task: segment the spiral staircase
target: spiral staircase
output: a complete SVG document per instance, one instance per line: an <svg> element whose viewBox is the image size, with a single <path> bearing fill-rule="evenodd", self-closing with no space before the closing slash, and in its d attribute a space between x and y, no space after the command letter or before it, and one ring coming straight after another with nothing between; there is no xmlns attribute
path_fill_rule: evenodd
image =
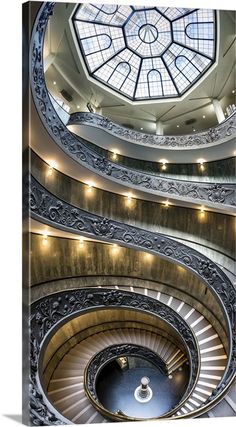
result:
<svg viewBox="0 0 236 427"><path fill-rule="evenodd" d="M183 352L174 345L167 339L150 332L136 329L116 329L92 335L75 346L65 355L54 371L48 386L48 396L55 407L72 422L81 423L101 422L106 421L91 404L86 396L84 388L84 370L90 359L98 352L107 347L115 344L132 343L146 347L157 353L166 362L169 375L182 366L187 360ZM174 297L147 289L129 289L132 292L137 292L158 300L174 309L188 324L193 331L197 339L200 350L200 370L198 380L188 399L182 407L176 412L175 416L180 416L184 414L188 414L202 406L207 399L213 392L223 375L226 365L227 356L220 338L210 323L196 309Z"/></svg>
<svg viewBox="0 0 236 427"><path fill-rule="evenodd" d="M160 229L158 221L148 218L143 222L141 203L135 212L120 209L123 187L135 189L151 218L157 198L168 196L174 205L183 207L189 222L193 223L192 211L201 202L214 214L214 226L219 230L220 216L230 217L235 209L235 191L232 183L206 183L201 177L197 183L182 179L181 175L175 179L156 172L146 172L146 166L127 157L114 162L104 146L94 146L94 133L100 129L108 140L111 136L134 145L141 138L149 142L148 136L143 137L139 132L130 132L95 114L64 114L48 91L45 83L43 69L43 43L48 21L53 13L54 3L48 3L39 9L33 28L31 47L33 119L36 130L27 159L31 158L31 174L26 173L24 182L25 216L31 218L31 255L32 269L30 323L30 365L26 374L30 376L30 418L33 425L87 424L114 421L139 421L148 417L135 418L118 409L113 412L102 405L97 394L98 374L120 349L141 352L147 360L156 359L164 369L164 378L176 387L174 380L180 371L188 372L187 385L179 400L166 411L150 419L179 419L203 417L236 416L235 375L235 316L236 296L234 284L235 276L231 253L226 247L224 234L222 246L215 242L210 231L201 227L201 238L195 241L190 231L182 232L168 216ZM235 114L215 129L218 140L209 139L213 131L195 136L202 146L209 144L209 155L214 156L214 143L219 146L224 142L230 151L235 135L233 131L236 118ZM87 185L79 181L82 175L96 174L100 190L93 205L84 195ZM152 266L142 274L137 272L135 257L138 251L142 261L147 254L160 264L159 277L152 276ZM62 173L52 168L54 181L50 177L45 161L47 149L51 155L54 151L67 164ZM110 249L118 247L127 249L127 261L110 259ZM173 140L181 159L181 144L190 143L192 137L177 138ZM84 256L73 244L78 238L82 248L84 239L90 243ZM47 253L48 236L41 239L45 226L53 242ZM177 265L186 273L182 283L177 274ZM112 198L116 210L110 209L108 195ZM96 284L96 279L101 274L104 284ZM161 146L163 139L156 137L154 143ZM161 273L171 267L176 274ZM128 357L124 350L118 357ZM76 270L79 263L81 270Z"/></svg>

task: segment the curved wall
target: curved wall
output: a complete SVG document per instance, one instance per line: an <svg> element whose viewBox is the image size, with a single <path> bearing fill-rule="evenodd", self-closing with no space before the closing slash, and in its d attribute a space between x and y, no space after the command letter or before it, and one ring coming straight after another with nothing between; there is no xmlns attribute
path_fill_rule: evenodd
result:
<svg viewBox="0 0 236 427"><path fill-rule="evenodd" d="M65 175L54 169L52 175L48 174L48 165L32 152L32 173L35 178L52 193L64 200L87 211L94 213L140 227L159 232L178 239L188 240L184 242L190 246L193 244L199 244L197 249L217 262L222 265L222 258L225 267L232 271L234 267L232 259L235 253L234 239L231 237L235 235L235 217L228 215L224 215L213 212L206 212L202 213L197 209L173 206L167 208L161 204L137 199L133 199L129 203L126 197L95 188L88 192L88 186ZM226 256L223 259L222 254Z"/></svg>
<svg viewBox="0 0 236 427"><path fill-rule="evenodd" d="M33 301L49 294L68 289L74 288L96 286L110 286L119 285L153 289L170 295L172 294L193 306L211 322L221 336L226 347L227 340L224 330L225 323L220 309L216 310L216 301L214 297L204 284L193 274L183 268L156 256L150 255L143 252L121 247L114 249L111 245L88 241L81 247L78 240L48 237L48 243L44 247L41 235L31 234L31 297Z"/></svg>
<svg viewBox="0 0 236 427"><path fill-rule="evenodd" d="M165 166L167 171L163 172L161 163L157 161L153 161L141 160L137 158L133 158L119 154L116 158L115 163L128 167L128 168L144 172L155 174L159 176L168 177L174 179L202 182L212 182L235 183L235 157L232 157L221 160L204 163L204 169L201 169L199 164L195 163L169 163ZM114 162L113 153L101 147L94 142L94 143L87 141L87 145L96 152ZM168 152L166 156L168 160ZM201 157L200 153L198 157ZM145 150L144 146L143 150ZM156 155L157 159L158 155Z"/></svg>

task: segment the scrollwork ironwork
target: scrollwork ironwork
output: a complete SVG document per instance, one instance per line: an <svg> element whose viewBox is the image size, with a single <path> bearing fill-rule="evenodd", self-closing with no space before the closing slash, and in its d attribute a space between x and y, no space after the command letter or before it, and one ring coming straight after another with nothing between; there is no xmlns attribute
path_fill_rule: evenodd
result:
<svg viewBox="0 0 236 427"><path fill-rule="evenodd" d="M189 393L194 385L198 375L199 365L199 354L196 339L191 330L179 314L174 311L171 307L164 305L159 301L146 296L126 291L122 291L107 289L87 289L83 289L66 291L47 296L32 304L30 325L31 329L31 374L30 397L32 397L31 406L31 415L33 424L38 426L45 414L45 421L52 425L65 424L60 418L60 414L53 414L49 409L46 413L47 406L43 396L43 392L39 391L39 386L36 375L39 370L39 360L44 339L48 334L57 329L62 321L69 320L74 316L78 316L88 310L104 307L125 308L134 308L138 311L142 311L150 313L160 318L174 329L179 336L186 350L187 356L189 360L191 372L190 379L187 389ZM159 365L164 369L163 364Z"/></svg>
<svg viewBox="0 0 236 427"><path fill-rule="evenodd" d="M168 375L168 371L165 362L154 352L147 348L140 345L128 344L121 344L108 347L96 354L89 362L87 366L84 381L85 389L87 392L90 399L94 400L99 403L99 399L97 395L96 388L96 384L98 376L104 367L109 363L117 358L122 357L128 357L133 356L142 358L150 362L160 370L163 374Z"/></svg>
<svg viewBox="0 0 236 427"><path fill-rule="evenodd" d="M151 252L183 265L185 267L196 273L212 290L218 298L223 310L228 327L229 338L231 343L231 352L232 350L232 333L236 334L236 321L235 317L236 297L236 292L230 280L225 274L217 265L202 254L193 249L167 237L161 234L148 231L94 214L92 214L58 199L44 188L32 177L28 201L28 193L26 190L26 203L29 203L32 217L53 226L79 233L81 232L89 237L99 237L110 242L113 241L122 245ZM231 353L228 367L231 372L235 369L236 363L235 353ZM135 306L136 301L130 301L130 306ZM112 298L112 294L109 294L109 298ZM56 210L56 215L52 214Z"/></svg>
<svg viewBox="0 0 236 427"><path fill-rule="evenodd" d="M215 186L211 184L175 180L170 178L160 177L151 174L139 172L117 164L98 154L86 144L86 141L79 137L75 137L67 128L60 119L51 101L45 82L43 70L43 41L46 28L47 20L53 10L54 3L46 3L43 7L39 15L32 33L31 52L31 78L32 92L38 113L43 123L56 144L68 155L74 160L85 167L104 177L108 177L116 182L149 192L164 196L168 195L175 198L183 198L191 201L195 203L205 203L222 206L226 205L232 207L236 205L236 192L233 184L218 184ZM233 119L229 123L231 128L227 128L227 133L231 134L234 127L234 122L230 123ZM106 120L102 119L102 126L109 127ZM211 131L211 139L216 140L215 133ZM167 145L169 140L174 144L174 137L168 137ZM125 131L125 136L129 135L129 131Z"/></svg>
<svg viewBox="0 0 236 427"><path fill-rule="evenodd" d="M232 114L231 116L215 127L205 131L196 132L194 135L189 134L183 135L154 135L129 129L119 124L115 123L106 117L94 113L86 112L76 112L71 115L67 125L86 125L91 126L105 130L108 133L129 142L136 144L141 144L145 146L168 148L197 148L221 141L233 136L236 132L236 113Z"/></svg>

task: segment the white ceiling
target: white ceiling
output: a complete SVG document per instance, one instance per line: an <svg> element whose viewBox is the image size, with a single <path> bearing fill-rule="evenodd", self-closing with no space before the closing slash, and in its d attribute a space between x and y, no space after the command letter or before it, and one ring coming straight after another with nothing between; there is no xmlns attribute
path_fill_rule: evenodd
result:
<svg viewBox="0 0 236 427"><path fill-rule="evenodd" d="M218 99L224 111L226 106L235 102L235 96L232 92L235 88L235 65L236 61L235 52L236 41L235 30L235 11L219 11L219 18L218 33L220 42L219 47L218 64L209 75L205 78L181 100L146 102L140 104L132 103L107 89L102 87L94 81L89 81L76 46L69 21L76 5L67 3L56 3L54 13L51 17L45 41L45 48L44 52L47 84L49 89L54 96L59 96L62 89L66 90L73 98L71 103L66 102L71 108L71 112L78 111L88 111L86 105L89 100L98 113L102 114L119 123L139 130L142 126L144 132L156 133L156 121L161 120L164 128L164 134L176 134L191 133L194 129L199 130L208 128L217 124L217 120L212 103L213 98ZM189 125L184 123L190 119L196 119L196 123Z"/></svg>

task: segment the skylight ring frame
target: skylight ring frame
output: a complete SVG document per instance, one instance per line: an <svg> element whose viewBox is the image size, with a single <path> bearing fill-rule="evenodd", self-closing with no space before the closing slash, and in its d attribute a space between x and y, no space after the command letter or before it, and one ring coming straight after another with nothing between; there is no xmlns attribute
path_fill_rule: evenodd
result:
<svg viewBox="0 0 236 427"><path fill-rule="evenodd" d="M113 23L108 25L109 27L120 28L123 34L125 46L120 49L113 55L107 58L106 59L103 64L95 69L90 69L90 64L86 57L86 53L81 45L75 23L77 21L85 23L89 21L87 21L78 17L78 8L82 5L79 5L75 11L71 18L72 25L75 31L76 39L80 48L82 55L88 74L94 82L98 82L104 87L111 88L109 89L132 102L136 101L140 102L160 100L165 100L178 99L184 96L208 71L214 64L216 60L217 50L216 51L217 43L217 11L213 10L212 13L212 21L199 21L200 23L213 22L214 39L211 47L212 51L212 57L201 51L174 40L172 23L199 10L203 13L201 9L192 9L181 15L171 20L160 10L158 8L150 6L145 9L138 9L140 11L156 10L161 15L170 22L171 29L170 33L171 37L170 43L162 53L154 56L144 56L144 57L127 45L124 28L129 20L137 10L137 9L134 10L132 6L129 6L131 12L125 21L120 26ZM208 65L203 63L203 69L192 80L186 79L190 83L186 86L178 87L174 77L170 71L166 62L164 56L173 43L187 50L204 57L209 61ZM136 82L133 88L132 95L128 87L125 88L126 92L108 84L107 71L106 69L106 81L100 76L94 74L111 61L116 55L120 55L126 49L127 49L135 54L140 60L139 67L136 67L135 74ZM163 95L161 96L156 94L151 96L149 91L145 87L145 81L142 81L142 88L140 91L139 96L136 95L139 82L140 73L142 70L143 59L160 58L164 66L160 71L160 74L164 73L161 80L165 82L163 89ZM191 63L194 69L198 70L195 64ZM103 23L95 23L99 25L106 25ZM132 70L132 82L134 77ZM165 79L168 73L169 79ZM204 39L207 40L212 42L212 39ZM198 40L196 37L192 40ZM198 22L194 20L194 24Z"/></svg>

